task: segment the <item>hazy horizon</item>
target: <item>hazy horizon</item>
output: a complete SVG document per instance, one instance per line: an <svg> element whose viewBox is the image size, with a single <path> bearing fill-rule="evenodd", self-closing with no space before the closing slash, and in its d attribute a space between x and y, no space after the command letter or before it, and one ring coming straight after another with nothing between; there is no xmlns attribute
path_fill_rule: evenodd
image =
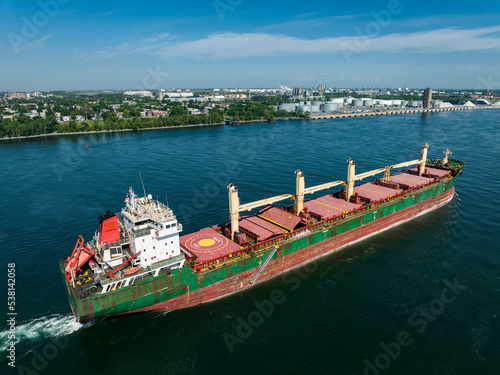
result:
<svg viewBox="0 0 500 375"><path fill-rule="evenodd" d="M482 91L500 89L500 67L497 60L500 47L500 3L492 1L471 4L462 0L431 3L392 0L375 2L357 1L355 7L346 3L317 2L313 5L299 1L253 2L238 0L195 1L187 3L154 1L132 6L113 0L96 2L92 0L82 4L66 0L42 0L30 3L2 0L1 46L4 53L0 65L4 73L0 82L0 91L108 90L212 87L217 88L277 88L281 85L310 87L325 83L330 87L345 88L386 87L397 88L440 88Z"/></svg>

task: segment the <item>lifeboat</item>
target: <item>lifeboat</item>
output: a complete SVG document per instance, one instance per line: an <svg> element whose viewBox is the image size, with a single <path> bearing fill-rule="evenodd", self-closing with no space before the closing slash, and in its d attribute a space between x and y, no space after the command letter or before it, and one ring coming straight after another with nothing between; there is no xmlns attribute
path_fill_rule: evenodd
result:
<svg viewBox="0 0 500 375"><path fill-rule="evenodd" d="M141 268L137 266L137 267L130 268L123 271L125 276L131 275L137 272L137 271Z"/></svg>

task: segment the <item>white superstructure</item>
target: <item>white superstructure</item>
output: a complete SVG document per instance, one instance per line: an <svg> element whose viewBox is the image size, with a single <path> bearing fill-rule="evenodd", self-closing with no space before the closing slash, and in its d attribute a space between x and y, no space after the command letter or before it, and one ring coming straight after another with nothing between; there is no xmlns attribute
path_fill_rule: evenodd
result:
<svg viewBox="0 0 500 375"><path fill-rule="evenodd" d="M140 252L137 257L141 267L151 266L155 263L173 258L181 254L179 242L179 234L182 230L182 225L178 223L173 211L162 203L157 200L153 200L151 195L140 198L135 194L131 187L128 194L126 206L121 211L124 228L129 238L131 253L134 255Z"/></svg>

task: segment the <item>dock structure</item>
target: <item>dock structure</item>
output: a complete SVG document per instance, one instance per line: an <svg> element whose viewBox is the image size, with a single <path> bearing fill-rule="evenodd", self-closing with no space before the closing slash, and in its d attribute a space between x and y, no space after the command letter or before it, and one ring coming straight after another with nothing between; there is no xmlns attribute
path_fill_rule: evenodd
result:
<svg viewBox="0 0 500 375"><path fill-rule="evenodd" d="M377 112L377 111L360 112L344 113L329 113L311 114L308 118L312 120L329 119L334 119L353 118L357 117L378 116L384 116L405 114L424 113L429 113L451 111L461 111L477 109L485 109L496 108L492 106L490 107L463 107L443 108L421 109L396 109Z"/></svg>

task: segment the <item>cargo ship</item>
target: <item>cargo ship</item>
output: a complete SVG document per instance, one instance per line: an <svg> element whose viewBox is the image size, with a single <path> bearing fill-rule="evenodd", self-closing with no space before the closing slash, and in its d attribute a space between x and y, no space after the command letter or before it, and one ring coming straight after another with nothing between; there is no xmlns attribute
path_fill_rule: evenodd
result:
<svg viewBox="0 0 500 375"><path fill-rule="evenodd" d="M452 153L446 150L443 158L427 159L428 144L424 144L420 152L420 158L358 174L353 159L347 161L347 178L306 188L304 172L296 170L295 194L285 194L245 204L240 203L236 185L228 185L229 211L229 222L181 236L183 228L171 208L144 192L144 196L138 197L131 187L120 213L108 212L100 216L98 227L91 241L85 242L83 237L79 236L71 255L59 263L62 277L73 314L78 322L132 313L175 310L209 302L247 289L331 253L408 221L445 205L453 199L455 178L462 172L465 164L447 157ZM304 196L337 187L336 192L307 200ZM281 206L274 204L291 198L294 204ZM259 209L255 215L241 215L240 213ZM373 176L372 181L362 183L357 182Z"/></svg>

